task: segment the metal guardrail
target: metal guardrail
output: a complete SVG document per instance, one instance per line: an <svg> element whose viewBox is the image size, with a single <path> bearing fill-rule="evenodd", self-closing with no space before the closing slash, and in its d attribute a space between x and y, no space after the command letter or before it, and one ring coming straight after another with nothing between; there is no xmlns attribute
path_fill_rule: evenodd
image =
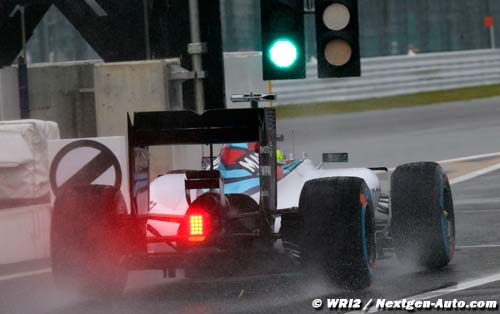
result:
<svg viewBox="0 0 500 314"><path fill-rule="evenodd" d="M302 80L273 81L273 92L278 94L278 104L302 104L322 102L373 98L465 87L496 84L500 84L500 50L478 50L451 52L421 54L414 56L395 56L370 58L362 59L362 77L357 78L329 79L317 79L316 63L307 63L307 78Z"/></svg>

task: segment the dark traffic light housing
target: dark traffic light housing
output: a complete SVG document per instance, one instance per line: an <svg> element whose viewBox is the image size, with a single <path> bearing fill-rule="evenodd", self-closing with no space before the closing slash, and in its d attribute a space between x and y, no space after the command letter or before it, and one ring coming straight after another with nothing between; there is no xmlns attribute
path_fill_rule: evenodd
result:
<svg viewBox="0 0 500 314"><path fill-rule="evenodd" d="M318 73L318 78L361 76L359 37L358 11L357 0L315 0L316 32L317 47Z"/></svg>
<svg viewBox="0 0 500 314"><path fill-rule="evenodd" d="M305 49L304 26L304 8L302 0L261 0L262 40L262 52L263 74L264 80L297 79L305 77Z"/></svg>

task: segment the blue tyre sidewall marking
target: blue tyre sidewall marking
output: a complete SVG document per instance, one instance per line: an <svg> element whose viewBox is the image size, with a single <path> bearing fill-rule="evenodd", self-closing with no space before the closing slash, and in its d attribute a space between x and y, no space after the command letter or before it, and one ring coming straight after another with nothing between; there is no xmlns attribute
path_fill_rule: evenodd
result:
<svg viewBox="0 0 500 314"><path fill-rule="evenodd" d="M449 245L447 240L446 233L445 225L446 223L445 218L442 214L441 217L441 230L443 241L445 252L447 257L449 257L450 252L449 249Z"/></svg>
<svg viewBox="0 0 500 314"><path fill-rule="evenodd" d="M362 217L361 221L362 227L362 241L363 257L365 261L369 262L368 251L367 247L366 234L366 205L362 204L362 208L361 213ZM366 202L367 205L370 200L371 200L371 196L370 191L365 188L362 193L364 195Z"/></svg>
<svg viewBox="0 0 500 314"><path fill-rule="evenodd" d="M439 198L440 214L440 220L441 234L444 248L446 256L449 257L450 253L449 246L447 238L446 229L446 219L443 212L444 210L444 175L441 171L440 176L440 194Z"/></svg>
<svg viewBox="0 0 500 314"><path fill-rule="evenodd" d="M440 176L440 188L439 205L441 210L444 210L444 175L441 171Z"/></svg>
<svg viewBox="0 0 500 314"><path fill-rule="evenodd" d="M361 220L362 226L362 241L363 257L367 262L368 260L367 246L366 239L366 232L365 217L366 209L365 205L362 205L362 222Z"/></svg>

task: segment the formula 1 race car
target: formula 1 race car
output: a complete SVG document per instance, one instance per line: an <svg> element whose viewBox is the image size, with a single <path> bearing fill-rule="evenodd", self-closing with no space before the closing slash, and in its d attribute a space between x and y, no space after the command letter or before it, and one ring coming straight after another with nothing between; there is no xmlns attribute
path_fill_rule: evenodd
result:
<svg viewBox="0 0 500 314"><path fill-rule="evenodd" d="M246 266L257 265L259 261L279 260L282 267L325 275L333 284L346 289L362 289L369 286L371 267L377 259L385 258L393 251L403 263L434 269L446 266L453 256L455 241L454 212L450 184L442 168L434 162L411 163L399 166L392 173L389 191L382 192L378 172L388 170L381 168L323 169L314 165L310 159L277 160L275 112L271 107L250 109L210 110L201 115L189 111L149 112L134 113L134 125L128 120L131 210L127 211L125 199L115 187L99 185L67 187L56 195L52 223L51 246L53 274L58 285L91 296L99 297L120 293L125 287L128 270L161 269L168 277L176 276L176 269L184 269L186 277L235 275ZM148 147L155 145L173 145L205 144L211 147L207 169L172 171L153 180L150 185ZM348 155L327 153L323 155L323 162L346 161ZM213 144L223 144L219 157L213 154Z"/></svg>

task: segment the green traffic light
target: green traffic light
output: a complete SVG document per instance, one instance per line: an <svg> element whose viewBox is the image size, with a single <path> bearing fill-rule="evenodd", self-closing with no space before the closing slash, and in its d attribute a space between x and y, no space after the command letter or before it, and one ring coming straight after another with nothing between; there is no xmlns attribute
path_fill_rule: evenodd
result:
<svg viewBox="0 0 500 314"><path fill-rule="evenodd" d="M293 65L297 61L298 57L298 50L295 44L291 41L287 39L279 39L273 43L271 47L269 52L270 58L273 64L280 68L287 68Z"/></svg>

